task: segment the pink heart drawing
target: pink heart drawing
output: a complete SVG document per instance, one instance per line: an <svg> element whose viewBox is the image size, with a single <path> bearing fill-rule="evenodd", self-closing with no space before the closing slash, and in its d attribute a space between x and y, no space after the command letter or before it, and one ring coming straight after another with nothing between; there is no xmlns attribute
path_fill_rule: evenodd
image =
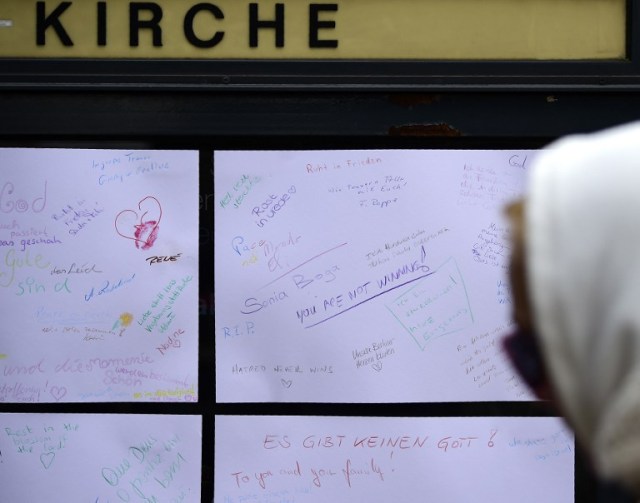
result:
<svg viewBox="0 0 640 503"><path fill-rule="evenodd" d="M147 196L138 202L138 210L143 213L139 215L138 211L130 209L123 210L116 216L114 225L117 232L120 236L134 241L136 248L144 250L151 248L157 239L162 213L162 209L159 201L154 196Z"/></svg>
<svg viewBox="0 0 640 503"><path fill-rule="evenodd" d="M379 372L382 370L382 362L379 362L372 365L373 369Z"/></svg>
<svg viewBox="0 0 640 503"><path fill-rule="evenodd" d="M283 387L288 388L290 388L292 384L292 380L289 380L281 379L281 384L282 382Z"/></svg>
<svg viewBox="0 0 640 503"><path fill-rule="evenodd" d="M50 389L50 393L53 398L57 401L59 401L67 394L67 390L66 387L62 387L52 386Z"/></svg>
<svg viewBox="0 0 640 503"><path fill-rule="evenodd" d="M47 452L49 453L44 453L40 455L40 460L45 469L48 469L51 465L55 457L55 453L51 452Z"/></svg>

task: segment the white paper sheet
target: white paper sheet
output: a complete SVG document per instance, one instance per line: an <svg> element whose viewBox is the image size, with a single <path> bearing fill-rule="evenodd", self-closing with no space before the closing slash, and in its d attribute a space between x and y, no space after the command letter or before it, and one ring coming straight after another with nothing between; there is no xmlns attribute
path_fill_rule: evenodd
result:
<svg viewBox="0 0 640 503"><path fill-rule="evenodd" d="M0 296L5 321L0 332L0 402L75 402L172 401L197 400L198 324L198 153L193 151L142 151L37 149L0 149Z"/></svg>
<svg viewBox="0 0 640 503"><path fill-rule="evenodd" d="M512 502L531 503L548 502L569 503L574 501L574 438L557 418L479 418L413 418L217 416L215 426L215 503L237 503L250 501L254 503L309 503L369 501L381 502L402 501L432 501L440 503L457 503L471 501L502 503Z"/></svg>
<svg viewBox="0 0 640 503"><path fill-rule="evenodd" d="M0 414L0 482L2 502L79 502L102 503L126 501L167 502L199 502L201 491L201 459L202 421L200 416L137 415L121 414L104 415L82 414Z"/></svg>
<svg viewBox="0 0 640 503"><path fill-rule="evenodd" d="M529 400L533 398L512 371L500 347L500 339L510 327L510 290L506 279L509 251L508 229L503 215L503 205L521 195L533 151L432 150L428 151L389 150L373 151L218 152L214 153L215 211L216 392L218 402L388 402Z"/></svg>

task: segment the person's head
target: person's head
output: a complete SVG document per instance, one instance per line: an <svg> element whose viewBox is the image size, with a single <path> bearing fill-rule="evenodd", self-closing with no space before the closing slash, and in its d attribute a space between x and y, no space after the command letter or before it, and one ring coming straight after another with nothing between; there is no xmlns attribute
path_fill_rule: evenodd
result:
<svg viewBox="0 0 640 503"><path fill-rule="evenodd" d="M524 380L538 379L534 384L537 393L545 398L552 397L575 431L577 439L589 454L595 467L603 477L619 481L640 495L640 123L595 134L563 139L541 152L532 166L526 196L507 210L512 223L513 246L511 272L515 322L520 336L510 338L510 345L516 343L515 352L532 343L532 351L541 355Z"/></svg>

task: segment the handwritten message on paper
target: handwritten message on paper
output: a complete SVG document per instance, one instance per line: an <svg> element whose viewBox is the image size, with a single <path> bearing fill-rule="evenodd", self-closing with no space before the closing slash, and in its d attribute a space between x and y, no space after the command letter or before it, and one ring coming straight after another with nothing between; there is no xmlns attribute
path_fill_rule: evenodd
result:
<svg viewBox="0 0 640 503"><path fill-rule="evenodd" d="M376 151L215 152L215 207L216 377L218 401L367 402L525 400L534 399L517 378L502 353L500 339L510 328L511 294L506 276L510 247L509 230L503 215L503 206L522 193L533 151L439 150L390 150Z"/></svg>
<svg viewBox="0 0 640 503"><path fill-rule="evenodd" d="M200 478L202 425L200 416L125 415L49 414L0 414L0 482L5 501L79 501L102 502L116 501L183 502L200 501Z"/></svg>
<svg viewBox="0 0 640 503"><path fill-rule="evenodd" d="M216 416L216 440L215 501L224 503L285 501L296 503L335 501L394 501L400 496L403 501L425 501L454 502L471 500L503 502L518 501L536 503L541 501L574 502L574 438L557 418L454 418L256 417Z"/></svg>
<svg viewBox="0 0 640 503"><path fill-rule="evenodd" d="M197 400L198 190L198 152L35 149L0 149L0 296L5 314L0 345L0 402L45 402L174 401Z"/></svg>

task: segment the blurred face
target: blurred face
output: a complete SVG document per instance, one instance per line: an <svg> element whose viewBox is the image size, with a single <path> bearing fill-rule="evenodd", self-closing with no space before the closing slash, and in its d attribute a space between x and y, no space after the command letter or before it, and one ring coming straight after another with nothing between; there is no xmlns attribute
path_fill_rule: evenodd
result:
<svg viewBox="0 0 640 503"><path fill-rule="evenodd" d="M505 340L505 348L511 359L514 366L519 372L521 376L539 398L545 400L550 400L552 396L546 373L542 355L536 334L531 302L529 297L526 267L525 222L524 217L525 203L522 199L506 207L506 212L510 222L512 249L510 260L509 277L512 293L513 309L512 316L516 326L515 332Z"/></svg>
<svg viewBox="0 0 640 503"><path fill-rule="evenodd" d="M522 199L506 207L506 212L510 221L512 253L510 258L509 277L513 299L513 318L515 322L521 330L532 332L534 327L530 305L526 273L526 258L524 237L525 233L524 214L525 204Z"/></svg>

